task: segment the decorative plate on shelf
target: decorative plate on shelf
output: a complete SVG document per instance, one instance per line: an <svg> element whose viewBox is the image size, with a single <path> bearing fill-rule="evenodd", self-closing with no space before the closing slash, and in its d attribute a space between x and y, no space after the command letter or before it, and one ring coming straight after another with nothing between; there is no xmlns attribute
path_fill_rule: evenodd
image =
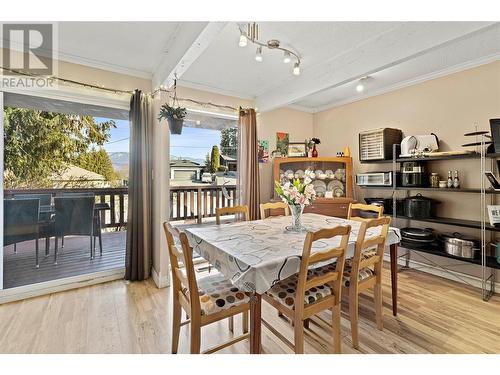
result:
<svg viewBox="0 0 500 375"><path fill-rule="evenodd" d="M340 169L340 168L335 171L335 177L337 180L341 180L345 179L345 169Z"/></svg>
<svg viewBox="0 0 500 375"><path fill-rule="evenodd" d="M289 179L293 179L294 177L294 172L291 170L286 170L285 173L285 177Z"/></svg>
<svg viewBox="0 0 500 375"><path fill-rule="evenodd" d="M318 169L318 170L315 171L315 175L318 176L324 173L323 172L323 171Z"/></svg>
<svg viewBox="0 0 500 375"><path fill-rule="evenodd" d="M303 178L304 176L304 171L302 170L297 170L295 173L295 175L299 178Z"/></svg>
<svg viewBox="0 0 500 375"><path fill-rule="evenodd" d="M334 181L330 181L327 186L327 191L330 191L335 192L335 189L339 189L344 190L344 187L341 181L337 180L332 180Z"/></svg>
<svg viewBox="0 0 500 375"><path fill-rule="evenodd" d="M327 178L333 178L334 176L334 172L331 170L326 170L325 173L327 176Z"/></svg>
<svg viewBox="0 0 500 375"><path fill-rule="evenodd" d="M326 191L326 183L320 180L316 180L313 182L313 186L317 196L319 197L323 197Z"/></svg>

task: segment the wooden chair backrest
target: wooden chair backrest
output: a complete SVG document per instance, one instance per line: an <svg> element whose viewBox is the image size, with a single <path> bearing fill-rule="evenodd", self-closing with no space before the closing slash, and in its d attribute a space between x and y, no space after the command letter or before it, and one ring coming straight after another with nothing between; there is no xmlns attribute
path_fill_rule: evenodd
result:
<svg viewBox="0 0 500 375"><path fill-rule="evenodd" d="M189 244L186 234L182 232L179 235L181 246L181 250L179 250L174 241L173 236L168 227L168 222L163 223L165 233L167 240L168 250L170 259L172 275L172 282L174 294L174 298L178 298L179 294L187 295L190 305L191 311L201 311L198 288L196 278L192 257L192 249ZM181 260L184 266L183 270L179 265L179 260ZM182 293L187 288L188 293Z"/></svg>
<svg viewBox="0 0 500 375"><path fill-rule="evenodd" d="M377 218L381 218L383 214L383 208L382 206L374 205L369 205L357 203L352 203L349 205L347 219L354 219L357 217L353 217L353 210L365 211L374 212L378 214ZM364 218L359 218L364 220L362 221L368 220Z"/></svg>
<svg viewBox="0 0 500 375"><path fill-rule="evenodd" d="M328 228L313 232L308 232L304 244L300 267L299 276L296 293L296 301L303 301L305 292L310 288L329 283L333 288L333 293L337 302L339 302L341 297L342 276L344 269L345 259L351 227L352 226L338 226L334 228ZM311 265L321 262L324 262L336 258L336 266L334 271L319 276L315 276L308 279L308 271ZM314 252L311 256L311 250L314 242L323 239L329 239L337 236L341 236L339 246L327 250ZM295 304L296 313L301 314L304 305L300 303Z"/></svg>
<svg viewBox="0 0 500 375"><path fill-rule="evenodd" d="M237 205L239 206L230 207L216 208L216 222L217 224L221 224L220 220L221 216L233 214L236 215L240 214L244 216L244 221L250 220L249 219L249 210L248 206L244 205Z"/></svg>
<svg viewBox="0 0 500 375"><path fill-rule="evenodd" d="M374 219L362 222L359 231L355 247L355 251L352 263L351 275L357 275L360 269L374 265L376 275L380 276L380 272L382 267L385 245L391 220L391 218L386 216L378 219ZM366 239L366 233L368 229L377 227L382 226L380 234L378 236ZM364 250L376 247L376 255L364 260L362 257Z"/></svg>
<svg viewBox="0 0 500 375"><path fill-rule="evenodd" d="M289 208L287 204L283 202L266 202L268 203L264 203L260 204L260 219L264 219L269 216L266 216L266 210L279 209L283 209L284 213L284 216L289 216Z"/></svg>

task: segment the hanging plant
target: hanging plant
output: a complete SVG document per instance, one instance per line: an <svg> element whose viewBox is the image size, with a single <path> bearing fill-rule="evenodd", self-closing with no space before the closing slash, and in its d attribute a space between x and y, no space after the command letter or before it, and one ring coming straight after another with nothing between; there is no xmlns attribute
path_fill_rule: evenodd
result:
<svg viewBox="0 0 500 375"><path fill-rule="evenodd" d="M172 106L167 103L163 104L160 108L158 120L166 119L170 129L171 134L182 134L183 121L187 113L186 108L180 106L177 97L176 88L176 84L177 80L175 78L174 83L174 93L172 102Z"/></svg>

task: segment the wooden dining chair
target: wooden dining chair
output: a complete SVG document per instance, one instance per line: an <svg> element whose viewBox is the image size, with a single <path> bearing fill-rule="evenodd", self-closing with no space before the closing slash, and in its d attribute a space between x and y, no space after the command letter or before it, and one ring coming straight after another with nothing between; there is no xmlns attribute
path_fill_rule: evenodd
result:
<svg viewBox="0 0 500 375"><path fill-rule="evenodd" d="M221 223L221 217L227 215L235 215L237 221L238 219L238 215L242 215L243 217L243 221L245 221L249 220L249 209L247 205L240 205L231 207L216 208L216 222L219 226Z"/></svg>
<svg viewBox="0 0 500 375"><path fill-rule="evenodd" d="M184 232L180 233L181 251L175 244L172 234L168 228L168 222L163 224L167 242L172 274L173 313L172 320L172 345L171 350L173 354L177 353L181 326L190 324L190 350L191 354L200 353L201 341L201 327L242 313L243 334L216 347L206 350L204 354L213 353L245 339L249 338L248 329L249 296L237 288L221 274L207 276L198 280L196 278L192 257L192 249ZM181 323L182 308L190 319ZM180 267L179 260L183 262L184 268Z"/></svg>
<svg viewBox="0 0 500 375"><path fill-rule="evenodd" d="M294 330L294 343L290 342L270 324L263 319L262 323L281 340L299 354L304 352L304 321L314 315L324 310L332 309L332 324L333 346L335 353L341 353L341 321L341 285L346 253L351 227L347 225L333 228L322 229L316 232L309 232L306 237L302 254L299 273L291 276L275 284L269 291L262 295L262 298L293 322ZM333 238L339 236L339 246L323 251L314 251L311 255L311 250L315 241ZM312 269L312 265L330 261L328 266ZM332 259L336 259L335 264Z"/></svg>
<svg viewBox="0 0 500 375"><path fill-rule="evenodd" d="M359 348L358 329L358 316L359 294L373 287L374 295L375 312L377 328L383 331L383 324L382 275L384 250L391 219L390 217L383 217L378 219L374 219L362 222L359 231L355 248L354 257L346 261L343 280L343 287L347 289L349 306L349 313L351 324L352 343L354 348ZM367 229L381 227L380 235L366 239Z"/></svg>
<svg viewBox="0 0 500 375"><path fill-rule="evenodd" d="M357 203L350 203L348 210L348 212L347 219L351 220L360 221L365 221L370 220L373 218L371 217L361 217L353 216L353 211L358 211L371 212L376 214L376 218L381 218L383 214L383 208L382 206L374 205L369 205Z"/></svg>
<svg viewBox="0 0 500 375"><path fill-rule="evenodd" d="M271 216L271 210L280 209L284 210L283 211L283 215L285 216L289 216L289 208L287 204L283 202L266 202L268 203L264 203L260 204L260 219L264 219L270 216ZM267 217L266 213L267 210L269 210L269 214Z"/></svg>

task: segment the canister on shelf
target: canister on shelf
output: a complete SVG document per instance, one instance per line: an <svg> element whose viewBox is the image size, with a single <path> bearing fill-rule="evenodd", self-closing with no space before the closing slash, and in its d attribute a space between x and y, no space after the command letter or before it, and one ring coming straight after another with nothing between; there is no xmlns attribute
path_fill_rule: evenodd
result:
<svg viewBox="0 0 500 375"><path fill-rule="evenodd" d="M440 178L438 173L434 172L432 172L430 178L430 186L433 188L439 188L439 184Z"/></svg>

